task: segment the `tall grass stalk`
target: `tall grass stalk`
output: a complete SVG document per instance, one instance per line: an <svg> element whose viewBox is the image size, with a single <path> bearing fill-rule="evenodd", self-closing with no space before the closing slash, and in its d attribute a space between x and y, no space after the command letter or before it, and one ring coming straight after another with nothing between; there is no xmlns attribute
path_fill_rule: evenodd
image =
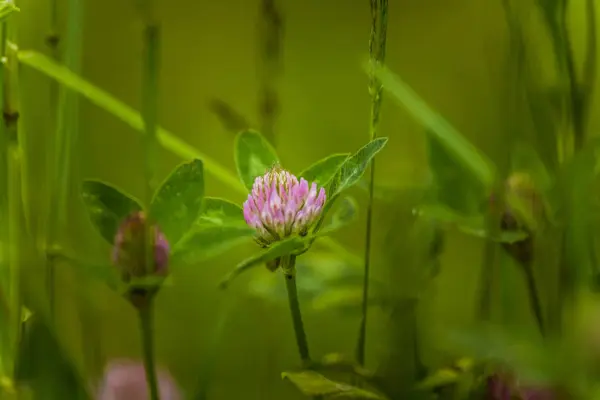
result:
<svg viewBox="0 0 600 400"><path fill-rule="evenodd" d="M149 0L143 0L138 3L143 25L142 106L142 115L144 126L144 134L143 138L144 148L145 205L147 210L149 209L154 191L153 184L157 160L156 153L158 149L157 133L158 127L157 121L158 109L158 82L160 63L160 27L153 14L153 2ZM154 352L153 327L154 301L149 299L148 304L139 309L140 325L142 338L144 362L147 382L151 400L160 400L160 395L157 383ZM146 272L151 273L154 268L154 257L152 245L152 217L148 215L146 230Z"/></svg>
<svg viewBox="0 0 600 400"><path fill-rule="evenodd" d="M53 175L50 196L49 216L47 223L46 245L50 247L57 247L65 234L69 190L72 178L71 167L75 146L78 134L79 113L78 94L66 86L61 86L58 95L56 133L54 146ZM77 74L81 71L83 5L85 0L68 0L68 20L63 62L66 68ZM54 324L55 316L55 264L47 261L46 282L49 299L50 321Z"/></svg>
<svg viewBox="0 0 600 400"><path fill-rule="evenodd" d="M366 334L369 291L369 287L372 232L372 222L374 191L375 169L375 161L373 158L370 165L369 186L369 196L367 208L367 213L364 266L363 289L361 312L361 317L358 340L356 350L356 357L359 364L364 366L365 360ZM369 44L369 52L371 60L381 65L385 60L385 56L387 33L388 0L371 0L370 4L371 14L371 30ZM371 104L370 140L374 140L377 136L378 131L383 90L383 85L375 76L373 71L370 75L369 90L372 99Z"/></svg>
<svg viewBox="0 0 600 400"><path fill-rule="evenodd" d="M19 339L21 331L21 303L20 284L21 262L21 224L22 220L21 173L22 151L19 142L18 130L19 112L19 90L18 67L16 39L16 20L12 18L7 22L3 23L2 28L3 33L2 56L3 83L2 94L3 134L6 147L7 187L7 193L8 251L8 272L9 276L8 291L9 326L8 330L9 348L10 354L7 358L11 364L7 376L14 382L16 370Z"/></svg>
<svg viewBox="0 0 600 400"><path fill-rule="evenodd" d="M258 67L260 84L258 112L260 129L263 134L274 147L276 144L276 121L279 113L280 105L280 99L276 90L277 79L282 73L283 18L281 13L277 6L276 0L261 0L261 15L259 21L259 63Z"/></svg>

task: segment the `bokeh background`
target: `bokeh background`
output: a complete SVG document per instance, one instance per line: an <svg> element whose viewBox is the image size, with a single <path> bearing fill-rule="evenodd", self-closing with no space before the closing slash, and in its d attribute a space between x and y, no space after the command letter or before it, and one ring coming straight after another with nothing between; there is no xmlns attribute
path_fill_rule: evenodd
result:
<svg viewBox="0 0 600 400"><path fill-rule="evenodd" d="M390 0L387 64L488 156L497 158L507 130L528 126L528 117L512 75L508 32L500 0ZM250 244L208 262L173 269L173 285L163 289L157 301L156 332L158 362L171 370L185 391L193 391L203 359L211 348L213 330L226 306L234 309L220 338L220 355L211 393L216 398L300 398L300 394L280 380L280 372L298 363L287 303L266 300L248 293L248 282L268 270L259 268L240 278L227 293L217 290L217 283L237 262L257 249ZM314 0L278 0L284 20L282 73L275 84L282 108L276 123L277 149L286 167L297 171L333 152L353 152L368 141L369 107L368 78L362 66L368 54L370 19L368 1ZM200 1L188 0L156 0L157 14L162 26L162 64L160 74L160 124L234 173L233 137L208 106L214 97L224 100L256 125L260 88L258 59L260 6L259 0ZM140 357L140 348L135 311L119 296L81 276L72 265L65 264L58 270L57 331L61 348L91 382L97 380L105 362L114 357ZM91 262L108 263L109 248L91 226L76 190L82 178L97 178L110 182L139 198L143 195L141 135L118 119L83 99L80 104L79 133L69 208L69 231L64 246ZM82 76L136 109L140 107L142 26L133 1L113 0L85 1ZM51 80L24 65L21 69L22 137L26 153L23 194L26 201L32 266L25 280L25 295L34 312L47 313L43 274L37 266L40 255L34 246L41 233L43 209L47 193L44 180L54 105L50 103ZM420 312L423 356L431 365L444 361L435 344L448 328L468 323L474 318L483 242L450 230L447 237L440 275L432 282ZM424 128L387 96L384 101L380 134L391 139L377 158L377 184L401 190L425 184L429 178ZM358 314L305 308L305 321L314 356L332 352L353 353L358 329ZM394 228L400 238L408 228L409 202L400 195L393 201L375 203L374 255L376 276L386 276L391 268L401 271L410 256L401 252L395 260L384 257L383 238ZM49 31L49 1L19 0L19 47L49 53L44 40ZM386 345L391 323L385 312L374 310L368 336L368 364L375 368L390 350ZM526 24L529 49L543 61L552 59L549 43L533 10L533 1L527 0L519 6ZM516 324L530 322L519 272L508 272L511 291L505 295L504 319ZM366 194L358 188L352 190L362 207L359 220L336 237L349 251L363 258ZM243 193L206 174L206 194L244 202ZM162 180L181 159L163 149L157 169ZM582 36L580 2L574 2L571 18L575 42ZM597 114L592 116L590 132L598 126ZM388 280L391 289L407 284Z"/></svg>

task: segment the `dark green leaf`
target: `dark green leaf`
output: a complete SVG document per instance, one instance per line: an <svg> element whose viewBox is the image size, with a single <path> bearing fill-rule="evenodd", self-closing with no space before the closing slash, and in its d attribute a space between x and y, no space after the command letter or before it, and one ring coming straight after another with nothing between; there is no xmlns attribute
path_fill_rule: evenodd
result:
<svg viewBox="0 0 600 400"><path fill-rule="evenodd" d="M335 175L346 159L350 156L349 152L344 154L334 154L318 161L300 173L299 176L305 179L309 182L315 182L321 186L326 186Z"/></svg>
<svg viewBox="0 0 600 400"><path fill-rule="evenodd" d="M381 151L386 144L388 140L387 138L377 138L365 145L354 154L346 159L338 170L327 195L334 196L358 183L371 161L379 151Z"/></svg>
<svg viewBox="0 0 600 400"><path fill-rule="evenodd" d="M225 225L245 224L243 217L243 209L238 205L225 199L206 197L204 200L203 207L198 222L200 224Z"/></svg>
<svg viewBox="0 0 600 400"><path fill-rule="evenodd" d="M235 267L235 269L224 279L222 281L220 286L225 289L232 280L242 273L253 267L302 250L307 246L310 239L296 236L275 243L270 247L263 251L243 261Z"/></svg>
<svg viewBox="0 0 600 400"><path fill-rule="evenodd" d="M343 383L333 381L318 373L313 371L303 371L299 372L286 372L282 373L282 379L288 380L301 392L305 395L311 397L322 397L325 399L373 399L382 400L386 398L371 391L364 390L354 386Z"/></svg>
<svg viewBox="0 0 600 400"><path fill-rule="evenodd" d="M446 120L440 115L434 111L403 81L386 67L375 63L370 63L367 67L367 71L372 71L382 83L385 89L417 119L446 148L448 152L477 178L485 188L490 188L494 182L495 169L492 163L467 140Z"/></svg>
<svg viewBox="0 0 600 400"><path fill-rule="evenodd" d="M202 202L204 194L204 184L203 165L201 160L196 159L181 164L173 170L157 191L150 207L151 218L156 222L172 246L176 245L183 235L188 232L198 218L202 209Z"/></svg>
<svg viewBox="0 0 600 400"><path fill-rule="evenodd" d="M255 230L244 225L239 224L235 225L214 225L207 224L203 225L199 225L182 239L173 250L172 255L172 263L194 264L210 258L215 257L227 251L233 247L247 240L254 235Z"/></svg>
<svg viewBox="0 0 600 400"><path fill-rule="evenodd" d="M326 235L330 234L339 229L348 225L354 221L357 217L358 213L358 205L354 198L347 196L342 201L342 202L333 214L330 223L322 229L320 230L319 235Z"/></svg>
<svg viewBox="0 0 600 400"><path fill-rule="evenodd" d="M133 212L142 210L142 207L138 201L113 186L103 182L95 180L85 180L82 186L82 197L88 213L92 222L101 235L108 243L112 244L117 231L122 221Z"/></svg>
<svg viewBox="0 0 600 400"><path fill-rule="evenodd" d="M238 174L242 182L249 191L252 188L255 178L262 175L269 169L279 163L278 157L275 150L269 142L258 132L251 130L247 130L239 133L236 137L234 147L235 160Z"/></svg>

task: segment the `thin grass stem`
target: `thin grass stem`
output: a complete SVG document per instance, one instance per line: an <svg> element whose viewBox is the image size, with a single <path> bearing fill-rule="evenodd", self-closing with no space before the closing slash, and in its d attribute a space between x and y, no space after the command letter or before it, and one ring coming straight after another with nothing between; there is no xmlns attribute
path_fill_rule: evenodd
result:
<svg viewBox="0 0 600 400"><path fill-rule="evenodd" d="M58 101L55 142L54 147L54 170L50 196L49 217L47 223L46 245L53 247L58 245L65 233L69 190L72 178L71 169L74 150L78 134L78 122L79 116L78 93L65 86L61 86L58 95ZM64 57L64 66L78 75L81 69L83 0L68 0L68 18ZM55 264L48 262L47 267L46 282L49 299L50 321L54 324L55 316Z"/></svg>
<svg viewBox="0 0 600 400"><path fill-rule="evenodd" d="M371 264L371 250L374 191L375 171L375 161L373 158L370 164L369 187L369 196L367 208L367 215L365 245L364 266L363 289L358 341L356 349L356 357L359 364L364 366L365 360L367 319L369 292L369 284ZM369 51L371 60L381 64L385 61L385 56L387 33L388 0L371 0L370 4L371 10L371 29L369 45ZM369 90L372 98L371 105L370 140L374 140L377 136L378 131L383 90L381 82L375 76L373 71L370 76Z"/></svg>

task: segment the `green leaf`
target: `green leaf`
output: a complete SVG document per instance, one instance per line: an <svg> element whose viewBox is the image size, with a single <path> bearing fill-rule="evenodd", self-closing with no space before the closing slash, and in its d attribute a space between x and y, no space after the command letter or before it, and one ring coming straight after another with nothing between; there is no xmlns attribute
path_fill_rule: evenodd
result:
<svg viewBox="0 0 600 400"><path fill-rule="evenodd" d="M203 207L204 185L203 165L201 160L196 159L181 164L173 170L160 187L155 194L150 207L150 216L159 226L171 245L175 245L185 233L189 231L198 218Z"/></svg>
<svg viewBox="0 0 600 400"><path fill-rule="evenodd" d="M275 243L270 247L263 251L243 261L235 267L235 269L226 276L221 282L221 288L226 288L237 276L253 267L299 251L304 250L309 241L309 238L296 236Z"/></svg>
<svg viewBox="0 0 600 400"><path fill-rule="evenodd" d="M202 211L198 220L198 224L226 225L245 224L243 217L243 210L239 205L224 199L219 198L205 197L204 199Z"/></svg>
<svg viewBox="0 0 600 400"><path fill-rule="evenodd" d="M325 399L369 399L384 400L385 397L370 391L365 390L354 386L343 383L333 381L318 373L313 371L303 371L299 372L286 372L282 373L282 379L288 380L301 392L305 395L311 397L322 397Z"/></svg>
<svg viewBox="0 0 600 400"><path fill-rule="evenodd" d="M447 120L433 110L404 82L386 67L377 63L370 62L367 66L367 71L373 72L376 78L381 81L385 89L401 104L422 124L426 127L431 134L460 162L487 188L492 187L495 179L495 169L492 163L454 128Z"/></svg>
<svg viewBox="0 0 600 400"><path fill-rule="evenodd" d="M199 225L185 236L182 239L173 250L172 255L172 263L194 264L219 255L240 244L254 235L255 229L239 224L237 225Z"/></svg>
<svg viewBox="0 0 600 400"><path fill-rule="evenodd" d="M82 197L91 221L102 236L108 243L113 244L116 233L122 221L128 216L134 212L142 210L140 203L132 197L113 186L97 180L85 180L82 185Z"/></svg>
<svg viewBox="0 0 600 400"><path fill-rule="evenodd" d="M437 371L432 375L426 378L417 385L417 389L424 390L429 390L449 385L455 383L459 380L460 376L459 372L453 369L448 368L444 368Z"/></svg>
<svg viewBox="0 0 600 400"><path fill-rule="evenodd" d="M20 9L15 6L13 1L11 1L5 0L0 2L0 22L1 22L7 19L12 13L20 11Z"/></svg>
<svg viewBox="0 0 600 400"><path fill-rule="evenodd" d="M343 199L341 204L335 211L332 216L330 223L319 231L319 236L326 235L330 234L346 226L355 221L358 215L358 205L355 199L349 196L348 196Z"/></svg>
<svg viewBox="0 0 600 400"><path fill-rule="evenodd" d="M335 175L343 163L347 160L351 153L345 153L343 154L334 154L320 160L315 163L300 173L299 176L310 182L315 182L321 186L326 186Z"/></svg>
<svg viewBox="0 0 600 400"><path fill-rule="evenodd" d="M358 183L363 175L369 164L376 154L380 152L387 143L388 139L384 137L375 139L364 146L351 156L344 161L338 170L330 188L330 196L334 196Z"/></svg>
<svg viewBox="0 0 600 400"><path fill-rule="evenodd" d="M255 178L262 175L269 169L279 163L278 157L275 150L269 142L258 132L251 130L247 130L239 133L236 137L234 147L234 151L237 170L240 178L245 187L249 190L252 188Z"/></svg>

